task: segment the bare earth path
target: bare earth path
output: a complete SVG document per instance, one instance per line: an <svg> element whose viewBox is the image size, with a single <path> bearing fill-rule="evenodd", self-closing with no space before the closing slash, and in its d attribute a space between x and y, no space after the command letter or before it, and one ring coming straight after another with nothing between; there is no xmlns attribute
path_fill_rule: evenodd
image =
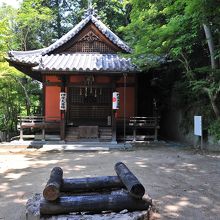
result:
<svg viewBox="0 0 220 220"><path fill-rule="evenodd" d="M65 177L80 177L104 175L115 175L114 170L114 164L119 161L125 162L128 166L137 176L144 185L146 190L153 199L155 204L162 219L213 220L220 219L220 154L209 153L205 155L197 154L190 150L183 148L166 145L160 146L149 146L138 148L134 151L86 152L55 152L45 153L35 150L29 151L18 149L7 149L0 145L0 219L9 220L25 220L25 204L28 198L37 192L41 192L48 178L51 169L55 166L60 166L63 168Z"/></svg>

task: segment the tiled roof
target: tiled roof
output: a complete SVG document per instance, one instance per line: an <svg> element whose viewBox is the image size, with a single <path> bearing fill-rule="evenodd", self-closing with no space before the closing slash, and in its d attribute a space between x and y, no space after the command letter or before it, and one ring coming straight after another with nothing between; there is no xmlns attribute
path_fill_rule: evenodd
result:
<svg viewBox="0 0 220 220"><path fill-rule="evenodd" d="M59 54L40 56L19 56L10 58L10 62L11 61L19 63L33 65L32 70L35 71L74 71L85 72L89 71L106 72L104 71L113 72L131 72L137 71L136 66L132 64L131 59L127 59L120 56L116 54L110 54L88 53L75 53L73 54Z"/></svg>
<svg viewBox="0 0 220 220"><path fill-rule="evenodd" d="M104 24L93 15L89 15L84 19L65 35L55 42L48 47L36 50L28 51L10 51L9 53L9 57L24 56L31 56L35 55L36 56L41 55L45 55L53 51L67 42L71 39L77 34L91 21L106 37L120 48L126 52L129 53L131 52L131 48L123 41L116 35Z"/></svg>
<svg viewBox="0 0 220 220"><path fill-rule="evenodd" d="M116 35L105 25L95 16L93 9L89 9L91 10L82 21L66 34L54 43L47 47L41 49L29 51L9 51L7 59L12 65L16 64L20 69L19 65L26 65L30 69L25 73L34 78L41 79L40 72L47 71L71 71L86 72L90 71L99 72L136 72L136 67L132 64L130 59L123 58L116 54L83 53L53 54L52 52L66 43L74 37L91 21L100 31L104 35L113 43L123 50L122 51L129 53L132 52L128 45L124 42ZM37 71L36 76L34 75L33 71Z"/></svg>
<svg viewBox="0 0 220 220"><path fill-rule="evenodd" d="M39 65L40 61L42 57L41 55L24 56L18 55L20 56L7 57L5 58L9 61L10 61L23 64L34 66Z"/></svg>
<svg viewBox="0 0 220 220"><path fill-rule="evenodd" d="M65 54L47 55L43 56L40 60L39 65L32 68L35 71L62 71L64 72L68 71L87 72L91 71L98 72L131 72L136 70L136 67L132 64L130 59L122 58L119 55L115 54L107 54L81 53L77 53L73 54Z"/></svg>

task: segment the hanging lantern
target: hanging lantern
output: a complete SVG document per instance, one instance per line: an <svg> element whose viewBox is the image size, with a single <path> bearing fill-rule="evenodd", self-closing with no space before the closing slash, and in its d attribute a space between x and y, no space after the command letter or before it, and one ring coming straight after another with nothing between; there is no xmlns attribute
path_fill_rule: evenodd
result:
<svg viewBox="0 0 220 220"><path fill-rule="evenodd" d="M112 109L115 110L119 109L120 100L119 93L120 92L113 92L112 101Z"/></svg>

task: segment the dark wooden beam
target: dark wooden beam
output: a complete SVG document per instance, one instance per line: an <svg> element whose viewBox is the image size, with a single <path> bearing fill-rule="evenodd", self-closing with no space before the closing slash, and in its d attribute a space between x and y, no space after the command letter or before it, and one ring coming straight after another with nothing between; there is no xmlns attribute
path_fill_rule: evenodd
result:
<svg viewBox="0 0 220 220"><path fill-rule="evenodd" d="M65 127L66 123L66 110L62 110L60 111L61 117L60 132L61 141L62 139L64 142L65 138L65 131L66 127L65 129L66 125ZM66 88L67 78L65 75L62 75L61 78L61 92L66 92Z"/></svg>
<svg viewBox="0 0 220 220"><path fill-rule="evenodd" d="M59 167L54 167L51 172L50 177L43 191L43 195L45 199L49 201L53 201L57 199L59 197L60 193L60 188L62 184L63 178L63 170Z"/></svg>
<svg viewBox="0 0 220 220"><path fill-rule="evenodd" d="M43 96L42 100L43 104L42 102L43 106L42 113L45 117L46 113L45 105L46 97L46 87L44 83L45 83L45 78L47 77L43 75L42 77L43 79Z"/></svg>
<svg viewBox="0 0 220 220"><path fill-rule="evenodd" d="M126 87L135 87L135 83L126 83ZM119 88L120 87L124 87L124 83L116 83L116 87Z"/></svg>
<svg viewBox="0 0 220 220"><path fill-rule="evenodd" d="M95 85L91 85L88 87L93 88L112 88L112 85L110 84L93 84ZM67 87L74 87L78 88L85 87L85 84L73 83L69 83L68 82Z"/></svg>
<svg viewBox="0 0 220 220"><path fill-rule="evenodd" d="M68 179L64 179L63 182L62 186L60 190L63 192L70 192L74 193L81 192L92 192L97 191L117 189L124 188L124 184L121 181L118 176L101 176L97 177L80 178Z"/></svg>
<svg viewBox="0 0 220 220"><path fill-rule="evenodd" d="M64 196L53 202L49 202L42 199L40 203L40 215L50 215L67 214L73 212L88 212L99 213L103 211L108 211L119 212L125 209L129 211L148 210L149 206L150 205L148 201L141 199L136 199L131 196L125 191L118 191L110 193L104 194L83 195L75 196Z"/></svg>
<svg viewBox="0 0 220 220"><path fill-rule="evenodd" d="M134 99L135 111L134 116L138 115L138 79L136 75L135 77L135 101Z"/></svg>
<svg viewBox="0 0 220 220"><path fill-rule="evenodd" d="M44 85L47 86L57 86L61 87L62 85L62 83L60 82L44 82Z"/></svg>
<svg viewBox="0 0 220 220"><path fill-rule="evenodd" d="M132 196L136 198L140 198L139 199L143 197L145 193L145 191L144 187L139 181L136 176L132 173L124 163L120 162L117 162L115 166L115 170L117 174L126 187L131 196Z"/></svg>
<svg viewBox="0 0 220 220"><path fill-rule="evenodd" d="M118 110L113 110L112 108L112 143L118 142L117 141L117 134L116 127L117 129L116 118L116 111ZM112 78L112 95L116 90L116 80L117 80L116 78ZM111 104L112 106L112 103Z"/></svg>

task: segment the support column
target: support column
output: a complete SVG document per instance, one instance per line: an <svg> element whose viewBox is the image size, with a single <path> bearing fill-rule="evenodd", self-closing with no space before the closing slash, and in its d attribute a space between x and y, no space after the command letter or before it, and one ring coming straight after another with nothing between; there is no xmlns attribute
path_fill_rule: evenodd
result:
<svg viewBox="0 0 220 220"><path fill-rule="evenodd" d="M65 130L66 114L66 110L60 110L60 115L61 113L60 119L61 117L60 128L60 136L62 141L66 140L65 139ZM62 83L61 81L61 92L66 92L65 88L66 84L66 78L67 77L63 76L61 78Z"/></svg>
<svg viewBox="0 0 220 220"><path fill-rule="evenodd" d="M156 114L155 121L155 130L154 137L154 141L158 141L158 129L159 127L158 118Z"/></svg>
<svg viewBox="0 0 220 220"><path fill-rule="evenodd" d="M136 142L136 127L134 127L133 130L133 142Z"/></svg>
<svg viewBox="0 0 220 220"><path fill-rule="evenodd" d="M126 148L126 103L127 99L126 94L127 80L127 74L125 73L123 74L124 82L124 112L123 114L124 118L123 116L124 120L124 148Z"/></svg>
<svg viewBox="0 0 220 220"><path fill-rule="evenodd" d="M117 138L116 127L116 123L115 112L113 109L112 114L112 143L117 143Z"/></svg>
<svg viewBox="0 0 220 220"><path fill-rule="evenodd" d="M117 130L116 132L117 127L116 118L115 119L116 110L113 110L112 108L112 143L117 143ZM112 95L115 90L116 92L116 80L117 79L113 78L112 83Z"/></svg>
<svg viewBox="0 0 220 220"><path fill-rule="evenodd" d="M158 141L158 130L156 125L155 130L154 141Z"/></svg>
<svg viewBox="0 0 220 220"><path fill-rule="evenodd" d="M24 128L20 127L20 137L19 141L23 141L23 129Z"/></svg>
<svg viewBox="0 0 220 220"><path fill-rule="evenodd" d="M42 141L45 141L45 127L43 127L42 130Z"/></svg>

